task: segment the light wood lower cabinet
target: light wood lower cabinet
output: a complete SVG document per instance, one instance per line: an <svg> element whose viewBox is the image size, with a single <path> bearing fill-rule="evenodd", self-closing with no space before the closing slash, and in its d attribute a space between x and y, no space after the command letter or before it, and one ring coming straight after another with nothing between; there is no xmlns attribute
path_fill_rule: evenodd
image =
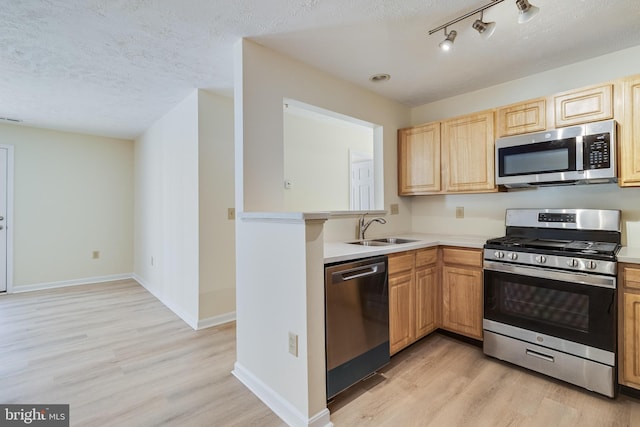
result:
<svg viewBox="0 0 640 427"><path fill-rule="evenodd" d="M618 277L620 282L622 283L620 295L619 314L620 324L619 333L620 341L619 346L620 350L619 359L619 383L633 388L640 389L640 266L629 264L620 264Z"/></svg>
<svg viewBox="0 0 640 427"><path fill-rule="evenodd" d="M482 340L483 293L482 252L478 250L455 248L443 248L442 285L442 328L463 335L476 339Z"/></svg>
<svg viewBox="0 0 640 427"><path fill-rule="evenodd" d="M438 296L437 247L388 255L389 265L389 307L390 353L394 354L437 328L437 317L436 304Z"/></svg>
<svg viewBox="0 0 640 427"><path fill-rule="evenodd" d="M438 289L439 280L438 279L438 269L436 265L432 265L434 266L418 268L415 274L415 304L416 312L415 325L416 329L415 334L415 339L420 339L438 328L437 317L437 302L439 294Z"/></svg>
<svg viewBox="0 0 640 427"><path fill-rule="evenodd" d="M413 300L414 290L414 276L412 271L397 274L389 275L389 315L390 353L393 354L412 343L415 336L415 329L413 320L414 316L414 304Z"/></svg>
<svg viewBox="0 0 640 427"><path fill-rule="evenodd" d="M482 339L482 250L446 247L444 248L430 248L404 252L389 255L389 293L390 353L394 354L440 327L444 329L477 339Z"/></svg>

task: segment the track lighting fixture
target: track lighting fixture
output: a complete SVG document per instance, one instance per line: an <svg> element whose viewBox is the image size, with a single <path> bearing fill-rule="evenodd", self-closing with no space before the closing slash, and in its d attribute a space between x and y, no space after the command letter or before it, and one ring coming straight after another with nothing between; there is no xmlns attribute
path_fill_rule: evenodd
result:
<svg viewBox="0 0 640 427"><path fill-rule="evenodd" d="M505 0L494 0L489 3L463 15L440 26L429 31L429 36L443 29L446 37L439 45L442 50L450 50L457 35L457 33L454 29L447 33L447 27L459 22L472 16L480 13L480 18L475 20L471 27L476 30L483 39L488 39L494 33L496 26L496 22L483 22L483 12L488 9L504 1ZM526 23L539 13L539 8L530 4L528 0L516 0L516 6L519 12L518 23Z"/></svg>
<svg viewBox="0 0 640 427"><path fill-rule="evenodd" d="M446 37L439 45L440 48L445 51L449 51L453 46L454 41L457 35L457 31L453 30L448 33L446 32L446 28L444 29Z"/></svg>
<svg viewBox="0 0 640 427"><path fill-rule="evenodd" d="M491 37L495 30L496 26L495 22L490 22L488 23L483 21L483 12L482 10L480 18L475 21L472 25L472 28L476 30L480 35L483 39L487 39Z"/></svg>
<svg viewBox="0 0 640 427"><path fill-rule="evenodd" d="M516 0L516 5L519 10L519 14L518 21L520 23L525 23L529 21L538 14L539 8L530 4L527 0Z"/></svg>

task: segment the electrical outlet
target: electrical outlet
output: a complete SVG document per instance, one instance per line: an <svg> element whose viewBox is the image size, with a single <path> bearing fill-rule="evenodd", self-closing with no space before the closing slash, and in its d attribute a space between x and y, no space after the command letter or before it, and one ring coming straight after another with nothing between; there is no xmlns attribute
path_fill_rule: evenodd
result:
<svg viewBox="0 0 640 427"><path fill-rule="evenodd" d="M228 208L228 220L235 220L235 208Z"/></svg>
<svg viewBox="0 0 640 427"><path fill-rule="evenodd" d="M391 204L390 207L390 213L391 215L395 215L399 214L399 205L397 204Z"/></svg>
<svg viewBox="0 0 640 427"><path fill-rule="evenodd" d="M288 179L287 178L284 182L284 188L287 189L292 189L293 185L292 181Z"/></svg>
<svg viewBox="0 0 640 427"><path fill-rule="evenodd" d="M98 250L92 252L92 259L99 259L100 257L100 251L96 251Z"/></svg>
<svg viewBox="0 0 640 427"><path fill-rule="evenodd" d="M456 218L464 218L464 207L456 207L456 214L455 212Z"/></svg>
<svg viewBox="0 0 640 427"><path fill-rule="evenodd" d="M291 354L296 357L298 357L298 335L291 332L289 332L288 345L290 355Z"/></svg>
<svg viewBox="0 0 640 427"><path fill-rule="evenodd" d="M150 265L153 266L154 266L154 258L152 255L150 258Z"/></svg>

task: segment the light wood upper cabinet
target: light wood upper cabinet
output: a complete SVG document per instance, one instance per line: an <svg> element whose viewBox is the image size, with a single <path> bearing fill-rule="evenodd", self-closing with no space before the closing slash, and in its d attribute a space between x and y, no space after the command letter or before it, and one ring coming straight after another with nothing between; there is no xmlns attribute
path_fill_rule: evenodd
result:
<svg viewBox="0 0 640 427"><path fill-rule="evenodd" d="M636 186L640 186L640 76L635 76L624 80L623 85L623 120L620 127L618 164L619 170L619 184L621 187Z"/></svg>
<svg viewBox="0 0 640 427"><path fill-rule="evenodd" d="M497 110L497 122L496 137L502 137L533 132L546 130L546 100L543 98L538 99L503 107Z"/></svg>
<svg viewBox="0 0 640 427"><path fill-rule="evenodd" d="M482 252L478 250L453 248L443 248L442 282L442 328L477 339L482 340L483 294Z"/></svg>
<svg viewBox="0 0 640 427"><path fill-rule="evenodd" d="M436 122L398 131L398 189L399 195L415 195L432 193L441 191L440 146L440 123Z"/></svg>
<svg viewBox="0 0 640 427"><path fill-rule="evenodd" d="M459 192L483 192L496 191L494 172L494 146L495 142L494 125L494 116L493 111L480 113L461 117L442 122L442 148L443 182L446 193Z"/></svg>
<svg viewBox="0 0 640 427"><path fill-rule="evenodd" d="M619 278L621 279L623 292L621 291L619 316L620 316L620 332L619 336L621 340L619 344L620 351L619 360L620 367L619 372L619 383L638 389L640 389L640 266L629 264L619 264Z"/></svg>
<svg viewBox="0 0 640 427"><path fill-rule="evenodd" d="M561 127L585 123L595 121L605 120L613 118L613 84L605 84L562 93L554 96L555 127Z"/></svg>

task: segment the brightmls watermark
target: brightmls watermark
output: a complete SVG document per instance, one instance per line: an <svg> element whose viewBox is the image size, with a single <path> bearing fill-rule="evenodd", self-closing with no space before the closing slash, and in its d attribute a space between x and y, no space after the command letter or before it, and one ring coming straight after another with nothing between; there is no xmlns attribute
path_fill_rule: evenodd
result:
<svg viewBox="0 0 640 427"><path fill-rule="evenodd" d="M39 427L69 427L69 404L0 404L0 427L30 426Z"/></svg>

